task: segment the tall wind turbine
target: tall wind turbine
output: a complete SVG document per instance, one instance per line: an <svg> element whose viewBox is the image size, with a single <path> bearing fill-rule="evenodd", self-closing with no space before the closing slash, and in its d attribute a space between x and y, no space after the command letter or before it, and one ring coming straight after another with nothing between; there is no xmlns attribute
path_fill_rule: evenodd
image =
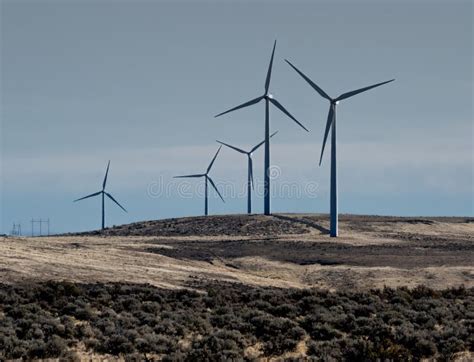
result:
<svg viewBox="0 0 474 362"><path fill-rule="evenodd" d="M247 196L247 213L250 214L252 209L251 204L251 192L254 187L253 172L253 163L252 156L255 151L266 142L264 140L255 146L249 151L245 151L241 149L226 143L217 140L217 142L230 148L238 152L246 155L248 160L248 173ZM270 135L270 139L271 138L279 131L277 131Z"/></svg>
<svg viewBox="0 0 474 362"><path fill-rule="evenodd" d="M105 175L102 186L102 190L100 191L86 196L75 200L73 201L75 202L96 196L101 195L102 199L102 229L106 228L105 227L105 195L109 198L120 207L123 211L127 212L127 210L119 204L117 200L114 199L112 195L106 192L105 190L107 179L110 164L109 160L108 163Z"/></svg>
<svg viewBox="0 0 474 362"><path fill-rule="evenodd" d="M269 92L269 90L272 68L276 44L276 40L275 40L266 78L263 95L235 107L219 114L214 117L217 117L236 110L256 104L263 100L265 101L265 138L264 145L265 143L264 170L264 215L270 215L270 139L270 124L269 105L271 103L305 130L308 131L305 127L290 114Z"/></svg>
<svg viewBox="0 0 474 362"><path fill-rule="evenodd" d="M340 101L369 90L391 82L396 79L393 79L355 90L348 92L342 94L336 98L332 98L310 79L298 69L293 64L287 60L285 60L306 82L324 98L328 100L330 104L326 126L319 163L321 165L324 150L329 131L332 126L331 141L331 178L330 201L330 212L331 216L330 229L330 237L338 237L338 199L337 180L336 147L336 107L339 102Z"/></svg>
<svg viewBox="0 0 474 362"><path fill-rule="evenodd" d="M222 147L223 146L220 146L204 174L198 174L179 176L174 176L174 178L197 178L204 177L205 181L205 216L209 215L208 214L208 181L217 193L223 202L225 202L222 196L218 190L215 184L209 175L208 175L211 169L213 164L216 159L218 154Z"/></svg>

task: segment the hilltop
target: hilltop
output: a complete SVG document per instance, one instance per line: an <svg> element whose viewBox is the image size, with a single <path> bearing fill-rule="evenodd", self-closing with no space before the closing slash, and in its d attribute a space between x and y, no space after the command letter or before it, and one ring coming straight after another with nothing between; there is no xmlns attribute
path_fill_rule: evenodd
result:
<svg viewBox="0 0 474 362"><path fill-rule="evenodd" d="M189 217L144 221L110 227L105 229L79 233L73 235L135 236L225 236L278 235L290 235L310 233L318 231L322 234L328 233L329 223L329 216L325 214L275 214L268 216L256 214L250 215L217 215ZM403 224L412 225L433 225L437 223L466 224L474 223L474 218L470 217L402 217L367 215L348 215L343 214L338 218L342 228L350 232L375 231L381 227L394 226L393 231L398 231Z"/></svg>
<svg viewBox="0 0 474 362"><path fill-rule="evenodd" d="M327 232L329 224L327 215L313 214L277 214L272 216L254 215L232 215L182 218L140 222L91 232L39 238L2 238L0 258L2 265L0 272L3 280L33 278L45 279L49 278L85 281L116 281L145 282L160 286L175 288L183 285L191 278L232 280L256 285L286 287L314 287L336 289L345 286L364 289L376 287L426 284L434 288L473 284L474 236L474 218L422 217L410 218L378 216L342 215L340 219L340 238L330 238Z"/></svg>

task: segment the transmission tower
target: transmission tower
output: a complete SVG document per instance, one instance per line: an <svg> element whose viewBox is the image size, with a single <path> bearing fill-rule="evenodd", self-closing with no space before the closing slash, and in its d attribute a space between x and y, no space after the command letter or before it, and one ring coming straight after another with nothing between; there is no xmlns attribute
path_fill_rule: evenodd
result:
<svg viewBox="0 0 474 362"><path fill-rule="evenodd" d="M21 236L21 225L22 224L18 223L19 224L13 223L12 232L11 230L11 235L17 236Z"/></svg>

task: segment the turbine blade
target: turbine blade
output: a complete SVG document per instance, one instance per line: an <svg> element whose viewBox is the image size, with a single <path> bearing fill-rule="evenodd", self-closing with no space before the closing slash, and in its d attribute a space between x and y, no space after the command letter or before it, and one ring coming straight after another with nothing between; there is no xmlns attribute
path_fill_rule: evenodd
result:
<svg viewBox="0 0 474 362"><path fill-rule="evenodd" d="M206 176L210 182L212 186L219 196L224 203L225 203L224 199L223 198L213 181L209 176Z"/></svg>
<svg viewBox="0 0 474 362"><path fill-rule="evenodd" d="M285 114L294 121L301 127L308 132L309 132L307 128L304 126L297 120L274 98L269 98L270 102L272 103L278 108Z"/></svg>
<svg viewBox="0 0 474 362"><path fill-rule="evenodd" d="M250 158L250 180L252 187L253 191L254 190L254 186L253 169L253 161L251 157Z"/></svg>
<svg viewBox="0 0 474 362"><path fill-rule="evenodd" d="M272 68L274 56L276 45L276 39L274 43L274 44L270 61L267 73L265 84L265 94L269 93L268 92L271 78Z"/></svg>
<svg viewBox="0 0 474 362"><path fill-rule="evenodd" d="M344 93L337 98L336 97L336 101L346 99L355 95L366 91L371 89L394 81L396 79L391 79L393 80L390 80L379 83L369 86L352 91L345 93Z"/></svg>
<svg viewBox="0 0 474 362"><path fill-rule="evenodd" d="M86 199L92 197L99 195L103 192L101 191L94 193L78 199L77 199L72 202L75 202Z"/></svg>
<svg viewBox="0 0 474 362"><path fill-rule="evenodd" d="M195 174L191 175L187 175L179 176L175 176L172 178L196 178L205 176L205 174Z"/></svg>
<svg viewBox="0 0 474 362"><path fill-rule="evenodd" d="M207 175L212 167L212 166L216 159L218 154L220 151L222 147L223 146L219 146L219 147L214 157L208 167L206 171L206 175Z"/></svg>
<svg viewBox="0 0 474 362"><path fill-rule="evenodd" d="M247 152L243 150L229 144L222 142L218 140L217 141L217 142L228 147L237 151L238 152L242 153L247 154Z"/></svg>
<svg viewBox="0 0 474 362"><path fill-rule="evenodd" d="M250 153L254 152L256 150L260 147L265 143L265 140L264 140L258 144L251 149ZM270 139L271 138L276 134L279 132L277 131L276 131L270 135Z"/></svg>
<svg viewBox="0 0 474 362"><path fill-rule="evenodd" d="M306 80L308 84L320 94L320 95L328 100L332 100L331 99L327 93L325 92L309 78L293 65L292 63L285 59L285 60L301 77Z"/></svg>
<svg viewBox="0 0 474 362"><path fill-rule="evenodd" d="M220 116L236 110L239 109L255 104L261 101L264 97L262 96L256 98L242 104L226 111L219 114L214 117L216 118Z"/></svg>
<svg viewBox="0 0 474 362"><path fill-rule="evenodd" d="M105 175L103 182L103 190L104 190L106 185L108 173L110 164L110 160L109 159Z"/></svg>
<svg viewBox="0 0 474 362"><path fill-rule="evenodd" d="M106 192L103 192L114 202L124 211L128 213L126 209L121 205L120 204L119 202L112 197L112 195Z"/></svg>
<svg viewBox="0 0 474 362"><path fill-rule="evenodd" d="M334 118L334 106L335 105L331 104L330 107L327 120L325 132L323 141L320 159L319 165L321 166L322 159L325 147L325 146L329 132L331 126Z"/></svg>

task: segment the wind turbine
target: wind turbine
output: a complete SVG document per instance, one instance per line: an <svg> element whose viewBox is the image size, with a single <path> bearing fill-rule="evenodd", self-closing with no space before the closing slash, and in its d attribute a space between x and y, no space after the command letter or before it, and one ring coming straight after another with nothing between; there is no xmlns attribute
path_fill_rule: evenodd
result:
<svg viewBox="0 0 474 362"><path fill-rule="evenodd" d="M216 159L218 154L222 147L223 146L220 146L204 174L198 174L179 176L174 176L174 178L197 178L204 177L205 181L205 216L209 215L208 214L208 180L212 186L219 196L223 202L225 202L222 196L218 190L215 184L209 175L208 175L211 169L213 164Z"/></svg>
<svg viewBox="0 0 474 362"><path fill-rule="evenodd" d="M105 175L102 186L102 190L100 191L86 196L75 200L73 201L75 202L96 196L101 195L102 199L102 229L106 228L105 227L105 195L109 198L120 207L123 211L127 212L127 210L119 204L117 200L114 199L112 195L106 192L105 190L107 179L110 164L109 160L108 163Z"/></svg>
<svg viewBox="0 0 474 362"><path fill-rule="evenodd" d="M326 126L319 163L321 165L323 155L329 131L332 126L331 141L331 176L330 199L330 212L331 216L330 225L330 237L338 237L338 199L337 180L336 147L336 107L339 101L346 99L358 94L391 82L396 79L393 79L355 90L348 92L342 94L336 98L332 98L310 79L292 64L292 63L285 59L286 62L314 89L324 98L328 100L330 104Z"/></svg>
<svg viewBox="0 0 474 362"><path fill-rule="evenodd" d="M254 187L253 172L253 165L252 154L261 146L266 142L264 140L255 146L249 151L245 151L241 149L226 143L217 140L217 142L230 148L240 153L247 155L248 163L248 173L247 196L247 213L251 215L251 192ZM270 135L270 138L274 136L279 131L277 131Z"/></svg>
<svg viewBox="0 0 474 362"><path fill-rule="evenodd" d="M305 127L290 114L269 92L270 81L271 79L272 67L276 44L276 40L275 40L266 78L264 89L264 94L247 102L230 109L215 116L217 117L236 110L256 104L263 100L265 101L265 138L264 145L265 143L264 170L264 215L270 215L270 139L270 124L269 105L271 103L305 130L308 131Z"/></svg>

